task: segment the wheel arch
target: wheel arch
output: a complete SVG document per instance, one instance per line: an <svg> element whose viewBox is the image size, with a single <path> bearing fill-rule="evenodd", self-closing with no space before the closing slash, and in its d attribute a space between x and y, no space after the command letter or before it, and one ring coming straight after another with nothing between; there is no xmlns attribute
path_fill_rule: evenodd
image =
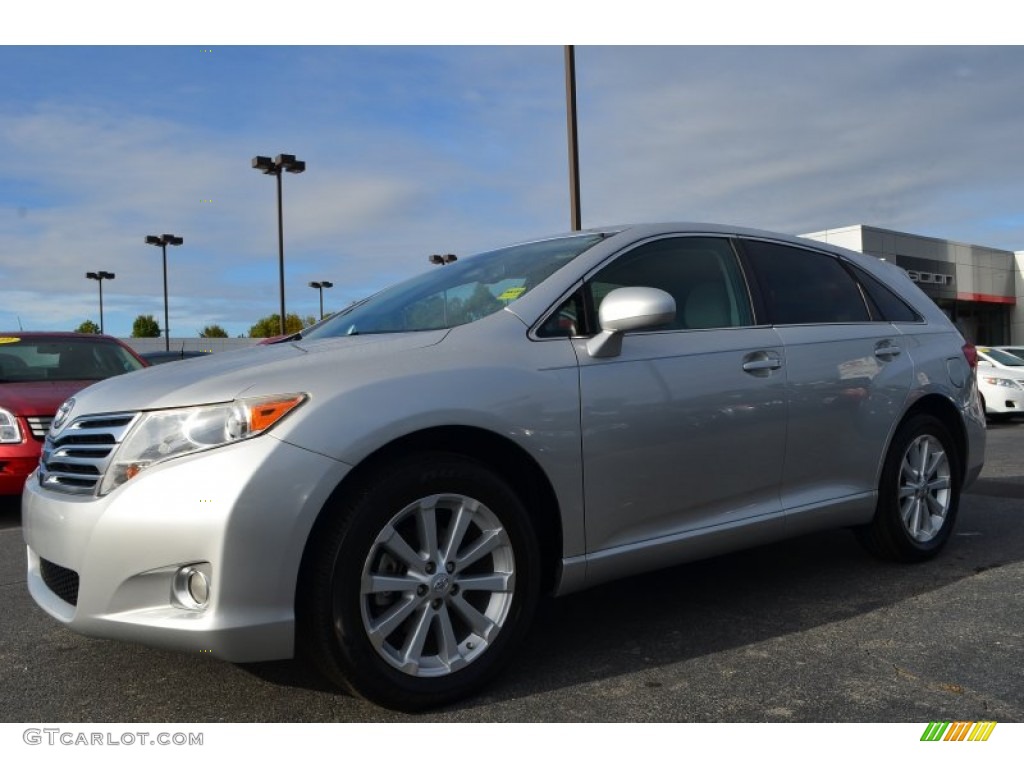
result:
<svg viewBox="0 0 1024 768"><path fill-rule="evenodd" d="M921 414L928 414L938 419L946 428L954 442L956 453L955 467L961 481L965 478L968 458L967 454L968 440L966 430L959 410L949 399L939 394L931 393L914 402L894 429L890 439L890 443L902 425L915 416Z"/></svg>
<svg viewBox="0 0 1024 768"><path fill-rule="evenodd" d="M416 453L444 451L461 456L484 465L507 481L523 502L535 532L541 561L541 588L543 592L553 593L558 581L563 550L560 506L554 489L545 472L527 451L507 438L482 428L463 426L445 426L425 429L402 436L379 448L361 461L346 475L324 503L310 532L304 548L297 589L302 589L302 575L306 570L306 564L319 539L319 531L326 525L337 500L354 491L369 477L391 462Z"/></svg>

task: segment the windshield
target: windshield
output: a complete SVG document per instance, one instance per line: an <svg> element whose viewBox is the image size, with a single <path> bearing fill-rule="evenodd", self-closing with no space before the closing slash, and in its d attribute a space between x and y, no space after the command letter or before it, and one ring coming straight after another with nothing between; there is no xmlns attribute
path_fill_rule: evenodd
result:
<svg viewBox="0 0 1024 768"><path fill-rule="evenodd" d="M123 347L108 340L70 337L28 337L6 336L0 338L0 382L70 381L75 380L99 380L145 367Z"/></svg>
<svg viewBox="0 0 1024 768"><path fill-rule="evenodd" d="M496 312L527 293L557 270L602 239L604 235L587 233L509 247L466 258L441 266L386 289L338 313L319 326L301 333L302 338L323 338L350 335L434 330L453 327L474 321Z"/></svg>
<svg viewBox="0 0 1024 768"><path fill-rule="evenodd" d="M1011 366L1024 366L1024 360L1014 355L1002 350L988 348L978 349L993 361L1002 365Z"/></svg>

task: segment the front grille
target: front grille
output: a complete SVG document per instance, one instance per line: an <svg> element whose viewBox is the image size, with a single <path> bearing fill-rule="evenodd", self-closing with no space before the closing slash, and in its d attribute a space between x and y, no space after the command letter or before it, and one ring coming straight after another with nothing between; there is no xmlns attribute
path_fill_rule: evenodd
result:
<svg viewBox="0 0 1024 768"><path fill-rule="evenodd" d="M79 574L74 571L41 558L40 563L40 574L46 586L61 599L73 606L77 605L79 586Z"/></svg>
<svg viewBox="0 0 1024 768"><path fill-rule="evenodd" d="M54 417L52 415L48 416L31 416L25 417L34 438L39 441L43 441L48 433Z"/></svg>
<svg viewBox="0 0 1024 768"><path fill-rule="evenodd" d="M78 417L56 435L48 434L43 445L38 476L40 484L45 488L66 493L81 494L95 493L116 449L138 416L135 412Z"/></svg>

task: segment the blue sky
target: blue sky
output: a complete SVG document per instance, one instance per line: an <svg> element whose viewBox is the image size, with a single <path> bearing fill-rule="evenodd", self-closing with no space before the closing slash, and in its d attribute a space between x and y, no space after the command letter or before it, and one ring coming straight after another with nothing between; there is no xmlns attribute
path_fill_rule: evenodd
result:
<svg viewBox="0 0 1024 768"><path fill-rule="evenodd" d="M0 329L72 329L85 319L99 320L96 284L83 273L104 268L118 276L103 286L106 332L127 336L137 314L163 315L160 250L144 244L146 234L183 235L184 246L168 249L171 336L193 336L215 322L237 336L278 307L275 181L250 168L252 156L292 153L307 162L306 174L284 176L287 307L303 315L317 314L317 292L307 282L330 279L325 306L332 310L400 278L427 269L431 252L469 253L569 228L563 57L562 46L195 46L3 46L0 55L0 97ZM798 233L858 223L1024 251L1024 48L997 47L580 46L576 49L583 226L654 220L714 221Z"/></svg>

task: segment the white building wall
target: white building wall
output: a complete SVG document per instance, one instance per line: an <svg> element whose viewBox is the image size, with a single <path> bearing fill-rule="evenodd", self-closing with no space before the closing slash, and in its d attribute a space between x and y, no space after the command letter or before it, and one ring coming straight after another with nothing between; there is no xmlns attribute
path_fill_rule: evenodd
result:
<svg viewBox="0 0 1024 768"><path fill-rule="evenodd" d="M802 237L830 244L858 252L864 252L863 241L863 225L853 225L844 227L824 230L801 235Z"/></svg>
<svg viewBox="0 0 1024 768"><path fill-rule="evenodd" d="M1024 345L1024 251L1016 251L1015 255L1016 271L1016 302L1011 315L1011 324L1010 333L1011 343L1015 345Z"/></svg>

